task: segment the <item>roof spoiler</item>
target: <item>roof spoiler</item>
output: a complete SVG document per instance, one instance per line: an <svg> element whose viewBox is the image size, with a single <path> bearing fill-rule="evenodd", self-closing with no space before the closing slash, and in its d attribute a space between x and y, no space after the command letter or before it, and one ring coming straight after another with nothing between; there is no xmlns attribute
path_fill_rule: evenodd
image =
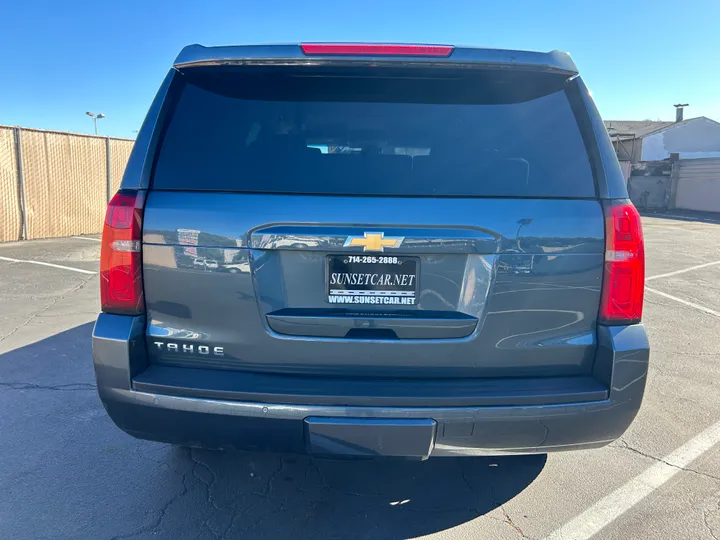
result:
<svg viewBox="0 0 720 540"><path fill-rule="evenodd" d="M578 74L578 70L569 54L556 50L545 53L537 52L463 47L454 47L443 45L336 44L310 44L254 45L207 47L196 44L184 47L174 62L174 67L180 70L195 66L250 65L335 65L341 64L370 65L386 64L391 65L423 65L441 67L482 67L500 69L518 69L562 74L570 77ZM422 50L431 51L446 51L448 54L422 54Z"/></svg>

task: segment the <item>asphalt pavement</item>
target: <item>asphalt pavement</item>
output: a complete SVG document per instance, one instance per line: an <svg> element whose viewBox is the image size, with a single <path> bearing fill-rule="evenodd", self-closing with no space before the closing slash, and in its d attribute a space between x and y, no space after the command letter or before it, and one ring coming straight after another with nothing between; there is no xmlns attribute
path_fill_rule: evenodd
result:
<svg viewBox="0 0 720 540"><path fill-rule="evenodd" d="M437 458L423 462L401 461L350 462L321 460L300 456L188 450L134 439L117 429L105 414L95 390L91 358L91 328L99 308L97 275L100 242L89 237L0 244L0 539L271 539L454 539L579 538L706 539L720 539L720 389L720 221L688 215L672 216L645 216L648 287L644 319L651 342L651 364L645 400L638 418L621 440L599 450L532 456L485 458Z"/></svg>

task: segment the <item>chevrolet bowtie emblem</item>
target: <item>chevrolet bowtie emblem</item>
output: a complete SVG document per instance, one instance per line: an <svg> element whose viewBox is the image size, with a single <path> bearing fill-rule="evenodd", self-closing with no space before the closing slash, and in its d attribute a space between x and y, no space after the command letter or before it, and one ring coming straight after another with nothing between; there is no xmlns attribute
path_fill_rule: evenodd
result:
<svg viewBox="0 0 720 540"><path fill-rule="evenodd" d="M344 247L350 247L361 246L365 249L362 251L384 251L384 248L399 248L405 237L384 237L384 233L365 232L363 236L349 236L345 242Z"/></svg>

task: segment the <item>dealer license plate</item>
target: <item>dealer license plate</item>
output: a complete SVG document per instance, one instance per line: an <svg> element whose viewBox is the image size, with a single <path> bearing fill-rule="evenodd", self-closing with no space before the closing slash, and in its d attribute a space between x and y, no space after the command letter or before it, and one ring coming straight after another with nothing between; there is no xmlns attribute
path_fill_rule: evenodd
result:
<svg viewBox="0 0 720 540"><path fill-rule="evenodd" d="M328 255L327 260L327 302L334 304L409 306L416 305L419 286L419 260L414 257L379 255Z"/></svg>

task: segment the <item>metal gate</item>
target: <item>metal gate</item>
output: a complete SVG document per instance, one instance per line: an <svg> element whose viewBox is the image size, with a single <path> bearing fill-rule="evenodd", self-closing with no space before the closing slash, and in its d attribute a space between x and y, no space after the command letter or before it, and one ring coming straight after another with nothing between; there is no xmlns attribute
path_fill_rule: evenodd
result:
<svg viewBox="0 0 720 540"><path fill-rule="evenodd" d="M679 209L713 212L720 212L720 158L709 158L705 159L689 159L676 161L673 175L676 179L674 206Z"/></svg>

